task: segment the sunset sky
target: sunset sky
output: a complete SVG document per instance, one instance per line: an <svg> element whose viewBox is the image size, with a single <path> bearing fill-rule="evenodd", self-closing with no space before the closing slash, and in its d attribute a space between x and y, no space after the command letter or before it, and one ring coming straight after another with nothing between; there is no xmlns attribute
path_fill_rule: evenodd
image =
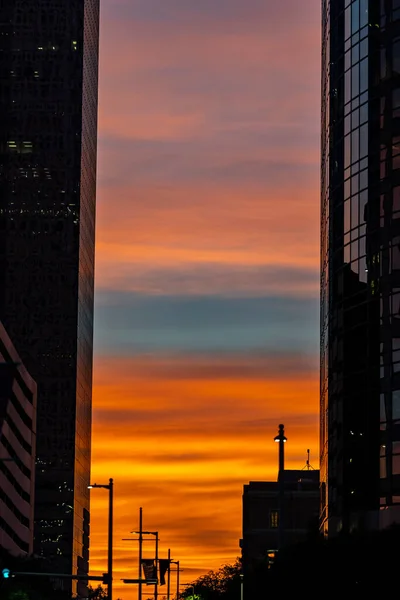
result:
<svg viewBox="0 0 400 600"><path fill-rule="evenodd" d="M320 0L102 0L101 26L98 193L92 482L102 483L115 478L115 578L137 577L137 542L122 542L138 524L139 506L144 507L144 528L160 531L160 552L165 558L168 548L184 570L180 581L189 582L210 569L235 560L240 553L242 488L247 481L277 478L277 446L272 442L279 423L284 422L289 440L286 446L288 467L304 467L307 447L311 449L311 463L318 467L319 232ZM105 490L92 490L91 572L106 572L107 514L108 499ZM115 595L129 600L137 597L136 586L120 586L117 581ZM147 541L145 556L150 557L154 546Z"/></svg>

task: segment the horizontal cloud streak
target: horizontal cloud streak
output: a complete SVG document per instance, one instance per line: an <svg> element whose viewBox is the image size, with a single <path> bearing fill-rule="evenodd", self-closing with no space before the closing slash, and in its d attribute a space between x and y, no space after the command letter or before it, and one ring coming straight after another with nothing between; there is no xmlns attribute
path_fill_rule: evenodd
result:
<svg viewBox="0 0 400 600"><path fill-rule="evenodd" d="M221 296L150 296L124 292L97 293L96 324L96 345L99 351L119 353L137 353L166 350L207 351L219 351L239 348L250 350L254 348L261 349L317 351L318 303L315 298L309 299L274 297L236 298Z"/></svg>
<svg viewBox="0 0 400 600"><path fill-rule="evenodd" d="M204 262L200 263L185 263L161 266L143 265L140 260L116 263L112 259L103 262L101 275L98 279L98 292L105 295L108 289L121 289L132 292L153 295L222 295L229 292L230 296L284 295L315 296L319 288L319 273L317 268L292 268L288 266L266 265L246 265L240 266L233 263Z"/></svg>

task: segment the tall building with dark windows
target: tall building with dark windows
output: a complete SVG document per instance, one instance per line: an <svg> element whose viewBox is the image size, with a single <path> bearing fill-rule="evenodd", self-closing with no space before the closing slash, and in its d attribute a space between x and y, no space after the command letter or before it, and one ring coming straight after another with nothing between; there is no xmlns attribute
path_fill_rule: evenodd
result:
<svg viewBox="0 0 400 600"><path fill-rule="evenodd" d="M321 231L321 527L330 535L360 527L383 528L400 518L400 0L323 0L322 94Z"/></svg>
<svg viewBox="0 0 400 600"><path fill-rule="evenodd" d="M37 383L37 442L34 552L55 561L53 567L61 572L87 572L89 556L89 492L91 433L93 299L97 128L99 0L2 0L0 14L0 317L25 365Z"/></svg>

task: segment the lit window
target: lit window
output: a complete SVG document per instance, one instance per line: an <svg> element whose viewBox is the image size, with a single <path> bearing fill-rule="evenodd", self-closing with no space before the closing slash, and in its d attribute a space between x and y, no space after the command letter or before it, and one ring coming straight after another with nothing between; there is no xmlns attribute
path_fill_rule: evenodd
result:
<svg viewBox="0 0 400 600"><path fill-rule="evenodd" d="M279 511L277 510L272 510L274 511L270 511L270 527L273 528L277 528L279 523Z"/></svg>

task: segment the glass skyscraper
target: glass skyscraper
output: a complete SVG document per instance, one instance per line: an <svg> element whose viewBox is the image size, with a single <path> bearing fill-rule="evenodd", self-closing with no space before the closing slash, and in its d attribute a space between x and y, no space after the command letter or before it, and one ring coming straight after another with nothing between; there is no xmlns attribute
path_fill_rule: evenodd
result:
<svg viewBox="0 0 400 600"><path fill-rule="evenodd" d="M37 443L34 552L55 561L53 566L60 572L87 572L89 556L89 485L91 449L92 349L97 126L99 0L3 0L0 4L0 317L25 365L38 384Z"/></svg>
<svg viewBox="0 0 400 600"><path fill-rule="evenodd" d="M360 527L382 528L400 518L400 0L322 0L322 126L321 185L321 528L330 535Z"/></svg>

